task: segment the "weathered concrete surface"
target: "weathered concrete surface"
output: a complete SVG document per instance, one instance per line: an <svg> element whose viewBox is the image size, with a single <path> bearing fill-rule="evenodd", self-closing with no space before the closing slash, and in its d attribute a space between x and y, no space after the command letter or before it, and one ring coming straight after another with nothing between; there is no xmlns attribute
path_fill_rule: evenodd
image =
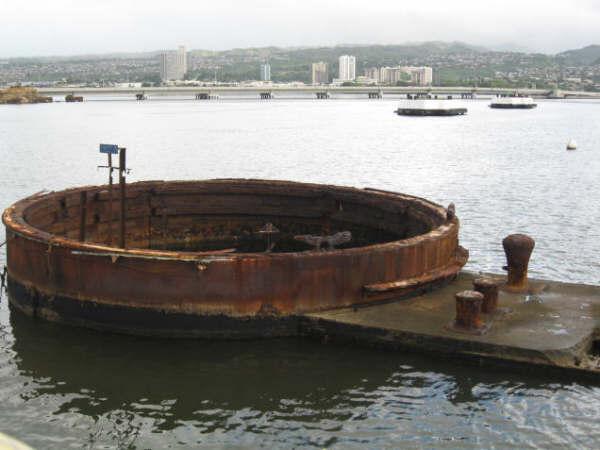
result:
<svg viewBox="0 0 600 450"><path fill-rule="evenodd" d="M347 340L354 342L387 347L456 355L464 357L484 358L518 364L534 364L600 375L600 365L594 354L594 344L600 318L600 287L547 281L530 281L530 293L518 294L501 291L499 295L499 311L492 316L481 314L490 326L484 334L471 334L455 330L452 326L455 315L454 293L472 288L472 280L480 274L462 272L455 281L443 288L420 296L385 304L307 314L307 320L302 322L302 334L322 337L332 341Z"/></svg>

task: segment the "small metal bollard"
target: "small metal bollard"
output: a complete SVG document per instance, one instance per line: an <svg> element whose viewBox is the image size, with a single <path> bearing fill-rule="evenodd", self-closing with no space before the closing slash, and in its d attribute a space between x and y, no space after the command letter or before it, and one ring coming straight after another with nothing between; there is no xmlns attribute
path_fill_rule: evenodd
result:
<svg viewBox="0 0 600 450"><path fill-rule="evenodd" d="M484 324L480 316L484 295L481 293L476 291L466 290L455 294L456 306L456 313L455 326L462 329L476 331L482 328Z"/></svg>
<svg viewBox="0 0 600 450"><path fill-rule="evenodd" d="M512 234L503 239L503 246L507 260L507 265L504 269L508 271L508 279L505 288L512 292L522 292L527 291L528 287L527 273L530 257L535 245L534 239L524 234Z"/></svg>
<svg viewBox="0 0 600 450"><path fill-rule="evenodd" d="M498 304L498 294L499 282L493 278L485 277L480 277L473 281L474 290L481 293L483 296L483 301L481 311L487 314L491 314L496 311Z"/></svg>

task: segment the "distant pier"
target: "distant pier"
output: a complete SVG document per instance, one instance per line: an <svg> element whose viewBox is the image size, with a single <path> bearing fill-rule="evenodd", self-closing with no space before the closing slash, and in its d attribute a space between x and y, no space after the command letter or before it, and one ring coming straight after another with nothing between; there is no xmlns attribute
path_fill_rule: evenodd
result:
<svg viewBox="0 0 600 450"><path fill-rule="evenodd" d="M168 87L143 87L144 96L149 99L165 96L179 96L200 99L215 99L223 96L234 97L238 96L253 97L260 99L285 98L292 98L296 95L311 96L318 99L339 98L345 95L361 96L371 99L379 99L388 96L397 96L411 98L420 97L474 99L480 96L503 96L518 94L537 98L560 99L600 99L600 92L565 91L553 89L516 89L426 86L336 86L291 86L275 84L271 86L202 86ZM86 97L98 95L120 95L129 96L133 99L140 95L140 88L86 87L56 87L37 89L41 95L64 97L68 95Z"/></svg>

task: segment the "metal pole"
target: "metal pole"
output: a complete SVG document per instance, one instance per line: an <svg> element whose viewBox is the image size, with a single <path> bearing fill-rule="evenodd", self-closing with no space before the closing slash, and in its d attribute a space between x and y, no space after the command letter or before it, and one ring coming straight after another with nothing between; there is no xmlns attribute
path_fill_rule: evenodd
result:
<svg viewBox="0 0 600 450"><path fill-rule="evenodd" d="M83 243L85 240L86 226L87 204L87 191L80 191L80 219L79 240Z"/></svg>
<svg viewBox="0 0 600 450"><path fill-rule="evenodd" d="M119 245L122 249L126 247L125 239L126 227L126 191L125 193L126 185L125 173L126 169L126 148L120 148L119 155L119 174L120 196L120 226Z"/></svg>
<svg viewBox="0 0 600 450"><path fill-rule="evenodd" d="M113 210L113 173L112 158L112 154L108 153L109 182L109 207L108 230L108 237L109 245L112 245L113 243L112 225L114 217Z"/></svg>

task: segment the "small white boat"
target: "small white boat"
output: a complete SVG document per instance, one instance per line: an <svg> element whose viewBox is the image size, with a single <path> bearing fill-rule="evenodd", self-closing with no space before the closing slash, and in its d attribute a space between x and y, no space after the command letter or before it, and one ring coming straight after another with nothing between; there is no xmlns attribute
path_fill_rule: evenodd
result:
<svg viewBox="0 0 600 450"><path fill-rule="evenodd" d="M531 97L521 96L509 96L507 97L499 97L493 100L489 106L492 108L503 109L532 109L538 106Z"/></svg>
<svg viewBox="0 0 600 450"><path fill-rule="evenodd" d="M568 149L566 150L573 150L577 149L577 144L575 140L571 139L567 144L566 148Z"/></svg>
<svg viewBox="0 0 600 450"><path fill-rule="evenodd" d="M424 100L419 99L417 100L407 100L400 103L399 108L394 112L399 115L416 116L450 116L463 115L467 113L467 108L461 106L449 100L432 100L428 99Z"/></svg>

